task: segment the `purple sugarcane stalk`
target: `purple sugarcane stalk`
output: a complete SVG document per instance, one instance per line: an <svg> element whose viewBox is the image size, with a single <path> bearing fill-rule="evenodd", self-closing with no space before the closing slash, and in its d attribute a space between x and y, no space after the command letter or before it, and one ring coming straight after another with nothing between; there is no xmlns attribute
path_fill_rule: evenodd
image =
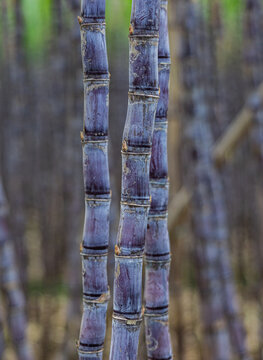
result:
<svg viewBox="0 0 263 360"><path fill-rule="evenodd" d="M147 224L147 220L150 204L149 174L152 142L156 110L159 96L158 81L158 44L159 22L159 0L133 0L130 29L130 36L129 87L127 116L123 135L122 152L122 177L121 210L117 242L115 249L115 267L112 336L110 356L111 360L137 359L138 345L140 326L142 319L142 275L143 257Z"/></svg>
<svg viewBox="0 0 263 360"><path fill-rule="evenodd" d="M110 189L108 161L108 116L109 94L109 78L105 31L105 0L82 0L79 20L81 31L81 47L84 81L84 126L81 135L83 150L83 164L85 199L85 218L83 236L81 247L83 278L83 313L80 332L78 348L79 359L102 359L106 327L106 315L109 296L107 273L107 258L109 235L109 215L111 194Z"/></svg>
<svg viewBox="0 0 263 360"><path fill-rule="evenodd" d="M243 326L238 317L238 309L233 282L233 276L229 256L228 241L228 228L226 218L226 210L223 198L223 190L220 176L214 166L212 157L213 139L209 121L211 115L208 101L209 81L207 81L207 63L210 59L209 48L203 22L199 14L194 14L196 9L193 4L191 9L187 11L196 17L192 22L192 27L186 26L188 34L187 58L191 59L188 69L191 75L190 82L189 103L191 111L191 117L186 132L191 146L189 148L193 163L193 175L192 184L194 192L193 201L193 221L196 238L196 258L198 266L198 277L201 297L203 302L202 311L206 334L208 354L208 358L225 359L230 359L230 342L234 352L241 359L248 359Z"/></svg>
<svg viewBox="0 0 263 360"><path fill-rule="evenodd" d="M244 52L245 72L248 89L251 92L255 90L263 80L263 45L262 40L263 20L263 12L261 0L246 0L245 5L244 28L244 43L245 41ZM263 113L261 101L257 96L252 96L250 100L252 107L256 108L256 113L255 118L256 122L256 126L252 131L252 136L260 151L261 158L263 158Z"/></svg>
<svg viewBox="0 0 263 360"><path fill-rule="evenodd" d="M262 41L263 19L263 13L262 2L259 0L246 0L245 3L244 26L244 58L245 78L248 91L253 93L249 101L255 111L254 114L255 125L252 129L251 139L256 145L259 155L259 162L256 162L256 168L254 162L251 162L252 168L249 172L249 177L256 179L256 186L258 189L262 189L261 182L261 178L257 176L260 170L263 157L263 108L261 98L253 94L254 90L260 85L263 79L263 45ZM253 184L254 199L252 201L252 208L253 210L255 202L258 206L256 210L257 218L253 217L254 221L252 226L255 232L254 246L255 256L257 263L257 270L259 274L262 274L263 270L262 258L263 250L261 239L262 231L260 231L261 213L259 204L257 200L261 196L258 196L258 191L255 191L255 185ZM259 328L258 332L259 342L259 353L262 353L263 343L263 319L262 315L263 311L263 296L262 298L263 280L261 275L257 285L257 296L259 307Z"/></svg>
<svg viewBox="0 0 263 360"><path fill-rule="evenodd" d="M1 291L7 307L7 316L10 335L19 360L31 360L33 359L30 346L28 342L26 333L27 329L27 323L25 313L25 299L19 284L20 281L14 256L14 250L12 245L10 242L10 236L8 224L8 207L4 192L3 186L0 177L0 277Z"/></svg>
<svg viewBox="0 0 263 360"><path fill-rule="evenodd" d="M230 344L223 313L221 293L221 285L217 268L218 254L218 242L216 238L218 228L214 229L214 222L213 210L210 199L212 192L211 188L214 184L211 180L212 161L211 156L212 143L210 130L206 119L208 115L208 108L205 97L204 79L200 59L205 56L202 40L202 22L196 6L190 0L181 4L181 36L181 45L179 57L182 63L182 85L185 96L183 107L187 122L183 123L185 136L186 150L194 164L188 164L189 175L187 179L193 189L193 222L195 233L195 256L197 264L197 277L199 290L201 298L201 313L204 326L206 359L225 360L230 360Z"/></svg>
<svg viewBox="0 0 263 360"><path fill-rule="evenodd" d="M2 305L0 302L0 359L2 359L4 354L5 348L5 339L4 334L3 317L3 312Z"/></svg>
<svg viewBox="0 0 263 360"><path fill-rule="evenodd" d="M167 148L167 131L168 123L167 118L169 91L170 59L169 38L168 33L167 0L161 0L160 9L158 60L159 78L160 96L156 113L153 137L152 153L150 165L150 176L151 206L149 212L145 248L145 261L146 265L145 272L145 321L146 333L147 355L149 359L172 359L172 351L168 319L169 289L170 247L168 230L167 226L168 208L168 194L169 190Z"/></svg>
<svg viewBox="0 0 263 360"><path fill-rule="evenodd" d="M244 28L244 38L245 42L244 53L244 58L246 65L246 77L248 81L249 90L253 90L258 87L262 80L263 74L262 76L263 47L261 34L263 25L262 16L263 16L262 5L261 0L246 0L245 3Z"/></svg>
<svg viewBox="0 0 263 360"><path fill-rule="evenodd" d="M207 345L208 349L209 359L217 347L218 353L216 358L221 359L227 359L231 358L230 351L230 344L232 347L232 351L240 359L249 359L245 342L244 330L241 322L238 316L238 309L233 281L233 276L229 256L229 251L227 242L228 236L228 226L227 228L225 205L223 199L223 190L219 175L214 167L211 157L211 150L213 143L210 126L206 121L204 116L202 120L196 116L196 121L195 128L192 128L194 138L194 152L196 160L194 180L195 186L193 200L193 220L196 238L196 258L199 269L199 283L202 303L204 302L202 313L205 325L205 331L209 332Z"/></svg>

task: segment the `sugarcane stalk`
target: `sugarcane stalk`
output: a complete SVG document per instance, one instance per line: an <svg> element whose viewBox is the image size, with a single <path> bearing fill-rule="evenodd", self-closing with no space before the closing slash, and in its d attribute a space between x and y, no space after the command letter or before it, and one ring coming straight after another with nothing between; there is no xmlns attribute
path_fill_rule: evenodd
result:
<svg viewBox="0 0 263 360"><path fill-rule="evenodd" d="M80 259L76 249L76 247L81 237L81 225L82 220L81 216L76 217L72 217L73 214L82 214L82 192L81 159L79 155L80 146L78 137L79 131L79 118L81 117L82 105L82 85L80 81L82 74L79 64L80 60L76 55L80 45L79 27L76 17L79 11L79 0L70 0L68 3L68 10L73 22L66 35L68 40L67 58L70 63L67 73L68 86L66 108L67 121L65 126L66 130L65 137L66 149L65 153L66 161L66 166L64 163L64 197L66 202L65 217L65 224L67 247L67 275L69 292L65 328L65 334L61 349L63 359L72 360L76 358L76 351L74 342L71 340L77 337L81 315L81 310L79 304L79 295L81 291L81 277L76 278L77 271L80 271L81 265Z"/></svg>
<svg viewBox="0 0 263 360"><path fill-rule="evenodd" d="M211 58L203 22L201 22L196 32L196 43L199 47L196 51L196 69L199 73L193 79L192 101L193 105L193 121L188 130L188 135L192 142L191 152L194 165L194 171L193 220L195 234L197 239L196 256L200 270L199 277L201 296L207 303L207 309L203 308L203 316L206 329L209 333L208 338L209 359L214 352L213 348L217 349L214 356L219 359L229 359L230 355L229 345L232 344L232 352L241 359L249 359L246 347L243 325L239 318L232 271L230 262L228 244L228 228L226 218L226 211L223 193L223 189L219 174L214 166L212 157L213 139L209 120L211 116L208 101L209 82L207 78L207 71L206 62Z"/></svg>
<svg viewBox="0 0 263 360"><path fill-rule="evenodd" d="M249 178L253 178L256 183L249 185L254 187L249 203L253 204L247 212L255 211L255 215L250 218L252 222L251 227L253 236L254 254L257 273L261 274L263 270L262 259L263 255L261 241L262 236L261 215L262 208L260 202L262 195L262 183L259 174L261 170L261 166L263 157L263 101L254 97L251 102L256 106L253 119L254 126L251 132L250 145L258 157L256 162L248 161L249 170L247 171ZM243 38L244 44L244 67L245 83L249 92L261 85L263 91L262 81L263 79L263 46L262 42L263 18L263 9L261 0L246 0L245 3ZM258 347L258 353L262 356L263 343L262 339L263 331L263 324L262 313L263 309L262 296L262 291L263 285L262 278L260 275L256 288L256 296L258 300L258 314L259 318L258 335L259 342ZM249 198L246 196L245 201Z"/></svg>
<svg viewBox="0 0 263 360"><path fill-rule="evenodd" d="M210 130L205 122L200 121L192 130L196 133L193 134L194 140L195 151L198 157L194 171L194 179L195 184L192 207L193 211L193 220L195 239L195 256L199 289L201 300L201 312L204 325L205 345L207 354L207 358L222 359L226 360L230 358L230 341L223 310L223 301L221 279L218 267L220 262L220 253L222 245L222 239L225 235L225 228L223 228L217 223L223 215L218 208L219 204L214 199L218 191L217 175L209 166L208 157L204 149L198 144L209 144L202 147L209 147Z"/></svg>
<svg viewBox="0 0 263 360"><path fill-rule="evenodd" d="M17 355L19 360L33 360L31 349L27 339L27 323L25 313L25 298L19 284L20 281L14 256L14 250L10 241L10 237L8 225L8 207L3 188L2 182L0 177L0 277L1 291L7 308L6 310L10 335Z"/></svg>
<svg viewBox="0 0 263 360"><path fill-rule="evenodd" d="M117 242L115 249L115 267L112 333L110 360L137 359L140 325L142 320L142 276L143 256L147 226L147 220L150 204L149 172L154 122L159 95L158 82L158 43L159 21L159 0L133 0L132 7L129 42L130 42L128 111L123 135L122 152L122 177L121 210Z"/></svg>
<svg viewBox="0 0 263 360"><path fill-rule="evenodd" d="M181 3L182 18L181 27L181 51L178 56L181 62L182 75L181 79L185 94L183 108L185 112L184 139L187 146L185 150L188 154L187 158L194 162L188 164L187 184L193 188L192 207L192 215L195 237L194 251L196 263L198 287L201 299L201 312L204 329L205 350L206 352L205 359L230 359L230 344L223 312L221 293L221 285L217 267L218 257L218 242L211 222L218 220L213 218L214 203L212 204L210 200L214 184L214 174L210 157L212 146L211 131L207 122L209 111L206 101L206 94L204 70L204 65L207 54L205 50L202 18L196 5L189 1Z"/></svg>
<svg viewBox="0 0 263 360"><path fill-rule="evenodd" d="M262 5L260 0L246 0L245 3L244 28L244 52L245 72L247 83L248 89L253 90L262 82L263 78L262 74L263 64L262 65L263 57L263 46L261 37L262 25L263 27L262 18L263 12Z"/></svg>
<svg viewBox="0 0 263 360"><path fill-rule="evenodd" d="M6 345L5 344L4 328L3 319L3 314L2 301L0 303L0 359L4 358L3 357ZM0 299L2 300L2 298Z"/></svg>
<svg viewBox="0 0 263 360"><path fill-rule="evenodd" d="M25 170L26 164L24 155L26 147L22 137L25 136L25 128L23 125L23 119L25 119L25 109L26 111L24 84L26 81L26 71L25 54L23 46L24 24L22 10L22 0L16 0L10 3L13 8L15 20L15 31L12 40L14 48L14 52L10 59L10 76L12 92L10 111L10 120L8 127L9 146L12 146L12 151L8 152L8 160L6 168L6 174L8 179L10 191L9 197L10 211L13 221L13 225L10 230L15 246L16 257L19 270L19 275L24 292L28 276L26 273L28 260L25 241L26 211L25 213L25 198L26 172ZM11 37L10 33L12 29L8 28L7 37ZM19 172L20 177L16 176Z"/></svg>
<svg viewBox="0 0 263 360"><path fill-rule="evenodd" d="M81 47L84 81L84 122L81 137L83 149L83 165L85 200L85 221L81 249L83 276L83 312L78 347L79 359L102 359L106 327L106 316L109 293L107 275L107 253L109 237L109 215L111 194L110 189L108 161L108 114L109 92L109 78L105 31L105 0L82 0L79 20L81 32Z"/></svg>
<svg viewBox="0 0 263 360"><path fill-rule="evenodd" d="M225 336L225 345L228 341L232 347L232 352L240 359L249 359L246 347L245 334L242 322L239 318L238 309L231 265L227 240L229 235L228 230L222 184L217 171L213 164L210 153L212 141L211 134L208 124L200 121L199 128L196 129L195 139L196 159L196 173L195 177L196 187L193 198L194 217L195 233L199 242L199 248L197 248L197 255L200 269L205 273L200 275L203 288L203 298L206 298L206 287L205 283L207 276L211 276L208 282L211 284L211 292L214 292L214 312L215 320L219 315L220 321L220 333L224 328ZM224 358L229 359L227 352ZM216 320L215 327L219 326ZM211 317L213 313L211 310Z"/></svg>
<svg viewBox="0 0 263 360"><path fill-rule="evenodd" d="M168 197L169 189L168 170L167 147L167 132L168 122L167 117L169 93L170 57L167 10L168 0L161 0L159 18L159 35L158 58L160 96L156 112L150 168L150 178L151 206L149 212L145 248L145 323L146 333L147 355L149 359L172 359L172 352L168 318L169 292L170 246L167 222L168 220Z"/></svg>

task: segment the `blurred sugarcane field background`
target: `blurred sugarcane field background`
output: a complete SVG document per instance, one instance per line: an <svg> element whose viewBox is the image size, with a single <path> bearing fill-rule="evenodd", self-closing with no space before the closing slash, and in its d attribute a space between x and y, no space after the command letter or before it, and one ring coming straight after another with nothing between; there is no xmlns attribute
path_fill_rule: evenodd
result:
<svg viewBox="0 0 263 360"><path fill-rule="evenodd" d="M169 229L172 259L170 271L170 329L174 358L180 360L214 360L206 353L212 338L221 333L223 347L227 336L231 345L231 356L223 360L246 359L263 360L263 88L263 0L169 0L168 7L171 62L168 139L169 177L170 184L169 203ZM80 0L0 0L0 272L0 359L72 360L77 358L76 344L79 334L82 306L81 259L79 254L84 218L84 196L80 134L83 124L83 89L79 26ZM106 0L106 34L110 73L109 158L112 198L110 217L110 247L108 265L108 274L111 292L114 274L114 251L120 211L121 165L122 134L127 110L129 52L128 41L131 0ZM110 300L104 358L109 359L112 304ZM139 359L147 359L143 328L140 335Z"/></svg>

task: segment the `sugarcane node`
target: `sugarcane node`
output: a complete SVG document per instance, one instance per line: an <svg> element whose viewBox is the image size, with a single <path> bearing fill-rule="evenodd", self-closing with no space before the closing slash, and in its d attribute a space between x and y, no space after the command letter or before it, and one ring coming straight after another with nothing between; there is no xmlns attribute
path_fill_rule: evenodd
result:
<svg viewBox="0 0 263 360"><path fill-rule="evenodd" d="M135 325L136 327L138 320L137 319L133 320L130 320L130 319L126 321L126 324L129 325Z"/></svg>

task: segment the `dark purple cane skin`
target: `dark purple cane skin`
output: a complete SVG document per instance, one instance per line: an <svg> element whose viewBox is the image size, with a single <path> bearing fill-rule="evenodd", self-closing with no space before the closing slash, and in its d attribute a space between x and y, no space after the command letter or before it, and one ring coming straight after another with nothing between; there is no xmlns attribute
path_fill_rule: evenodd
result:
<svg viewBox="0 0 263 360"><path fill-rule="evenodd" d="M167 117L169 93L170 57L169 44L167 10L167 0L161 0L160 4L159 23L159 36L158 59L159 83L160 95L157 108L153 138L152 153L150 165L150 177L151 205L148 220L145 249L145 320L147 352L148 359L172 359L172 350L168 319L169 293L170 244L167 225L169 184L168 177L167 140L167 132L168 122Z"/></svg>
<svg viewBox="0 0 263 360"><path fill-rule="evenodd" d="M79 19L81 34L81 49L83 69L84 89L84 112L83 131L81 135L83 150L83 170L85 197L85 216L82 245L81 243L83 290L83 312L78 347L79 360L102 359L104 342L106 330L106 314L109 297L107 271L107 255L109 236L109 216L111 195L110 188L108 160L108 124L109 90L109 77L105 30L105 0L81 0L81 15Z"/></svg>
<svg viewBox="0 0 263 360"><path fill-rule="evenodd" d="M114 288L112 336L110 358L112 360L137 359L139 332L142 319L142 276L143 256L147 226L147 220L150 204L150 193L149 178L152 140L156 110L159 96L158 81L158 56L159 0L133 0L130 29L129 87L127 116L123 134L122 153L122 177L121 210L119 227L115 251L115 273Z"/></svg>

